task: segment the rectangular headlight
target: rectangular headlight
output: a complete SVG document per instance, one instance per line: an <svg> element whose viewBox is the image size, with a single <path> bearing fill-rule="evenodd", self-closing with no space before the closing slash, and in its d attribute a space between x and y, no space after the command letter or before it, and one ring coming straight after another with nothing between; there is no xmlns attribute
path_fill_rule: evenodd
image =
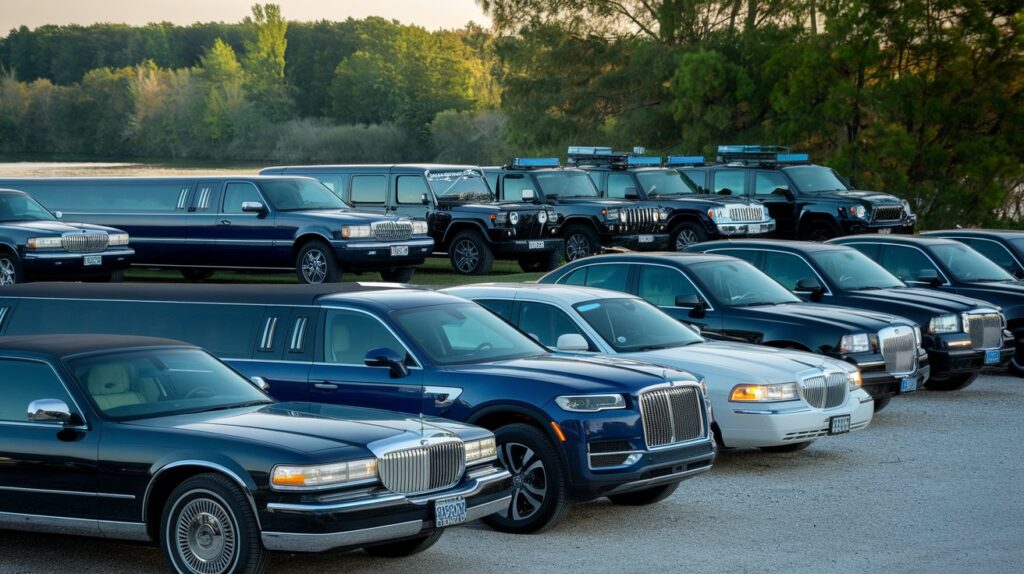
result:
<svg viewBox="0 0 1024 574"><path fill-rule="evenodd" d="M959 320L957 315L953 314L947 314L934 317L929 321L929 331L934 334L941 333L954 333L960 331Z"/></svg>
<svg viewBox="0 0 1024 574"><path fill-rule="evenodd" d="M620 218L620 210L616 208L617 209L611 209L605 210L605 218L610 221L618 221Z"/></svg>
<svg viewBox="0 0 1024 574"><path fill-rule="evenodd" d="M346 239L357 238L367 238L372 236L372 230L371 226L365 225L358 225L356 226L343 226L341 231L342 237Z"/></svg>
<svg viewBox="0 0 1024 574"><path fill-rule="evenodd" d="M496 458L496 444L494 436L489 438L465 442L465 449L466 465L468 465L489 460Z"/></svg>
<svg viewBox="0 0 1024 574"><path fill-rule="evenodd" d="M129 244L129 234L125 233L114 233L108 235L108 246L125 246Z"/></svg>
<svg viewBox="0 0 1024 574"><path fill-rule="evenodd" d="M730 401L735 402L777 402L795 400L799 399L799 386L795 383L783 383L781 384L755 385L748 384L738 385L733 388L730 394Z"/></svg>
<svg viewBox="0 0 1024 574"><path fill-rule="evenodd" d="M560 396L555 399L556 403L564 410L572 412L595 412L606 410L625 409L625 401L622 395L616 394L601 395Z"/></svg>
<svg viewBox="0 0 1024 574"><path fill-rule="evenodd" d="M870 351L870 343L868 335L865 333L858 333L860 334L846 335L842 337L840 345L840 353L861 353Z"/></svg>
<svg viewBox="0 0 1024 574"><path fill-rule="evenodd" d="M858 370L853 372L849 373L849 390L852 391L862 387L862 377L861 372Z"/></svg>
<svg viewBox="0 0 1024 574"><path fill-rule="evenodd" d="M428 233L428 226L426 221L412 221L412 234L417 235L423 235Z"/></svg>
<svg viewBox="0 0 1024 574"><path fill-rule="evenodd" d="M275 467L272 472L271 483L273 487L288 489L317 489L377 479L377 462L375 458L312 466L300 466L280 465Z"/></svg>
<svg viewBox="0 0 1024 574"><path fill-rule="evenodd" d="M62 247L62 241L61 237L40 237L36 238L29 238L27 241L27 247L31 249L39 249L58 248Z"/></svg>

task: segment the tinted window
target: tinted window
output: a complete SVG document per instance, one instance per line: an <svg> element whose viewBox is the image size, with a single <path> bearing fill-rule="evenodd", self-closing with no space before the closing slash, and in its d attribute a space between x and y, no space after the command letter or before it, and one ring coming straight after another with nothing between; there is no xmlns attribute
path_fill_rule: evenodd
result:
<svg viewBox="0 0 1024 574"><path fill-rule="evenodd" d="M0 359L0 421L26 422L29 402L41 399L55 399L63 401L74 410L74 404L60 380L50 366L41 362L4 359Z"/></svg>
<svg viewBox="0 0 1024 574"><path fill-rule="evenodd" d="M382 175L354 175L352 178L350 200L356 204L383 204L385 201L386 189L387 186L386 177Z"/></svg>
<svg viewBox="0 0 1024 574"><path fill-rule="evenodd" d="M502 199L506 201L518 202L523 200L523 190L528 189L533 190L534 186L533 182L528 176L516 174L517 175L508 175L503 178L503 192Z"/></svg>
<svg viewBox="0 0 1024 574"><path fill-rule="evenodd" d="M601 265L594 265L589 267L585 282L586 286L608 289L616 291L626 291L630 266L626 264L603 264Z"/></svg>
<svg viewBox="0 0 1024 574"><path fill-rule="evenodd" d="M903 283L887 270L861 252L853 249L845 249L837 251L819 251L809 254L828 278L842 289L851 290L857 290L906 287Z"/></svg>
<svg viewBox="0 0 1024 574"><path fill-rule="evenodd" d="M627 194L633 195L637 194L636 184L630 174L624 173L609 173L607 177L607 197L611 198L622 199L626 198Z"/></svg>
<svg viewBox="0 0 1024 574"><path fill-rule="evenodd" d="M510 300L477 299L474 302L486 308L493 313L510 322L514 322L513 311L514 301Z"/></svg>
<svg viewBox="0 0 1024 574"><path fill-rule="evenodd" d="M480 171L476 169L426 171L426 177L431 188L437 197L457 201L491 201L494 197L490 187Z"/></svg>
<svg viewBox="0 0 1024 574"><path fill-rule="evenodd" d="M399 176L396 181L397 191L397 201L401 204L411 204L422 205L424 195L429 196L429 189L426 182L422 176Z"/></svg>
<svg viewBox="0 0 1024 574"><path fill-rule="evenodd" d="M560 283L572 285L586 285L586 280L588 271L588 267L583 267L569 273L558 282Z"/></svg>
<svg viewBox="0 0 1024 574"><path fill-rule="evenodd" d="M713 191L715 194L728 195L746 195L746 172L738 170L716 170L713 174Z"/></svg>
<svg viewBox="0 0 1024 574"><path fill-rule="evenodd" d="M795 290L800 279L813 279L817 278L812 268L798 256L786 253L767 251L764 255L762 270L771 277L788 289Z"/></svg>
<svg viewBox="0 0 1024 574"><path fill-rule="evenodd" d="M551 171L549 172L538 172L535 176L541 189L547 198L559 197L564 198L587 198L599 196L597 188L585 171Z"/></svg>
<svg viewBox="0 0 1024 574"><path fill-rule="evenodd" d="M344 188L343 185L344 177L339 175L312 175L312 177L316 177L321 183L337 196L342 197Z"/></svg>
<svg viewBox="0 0 1024 574"><path fill-rule="evenodd" d="M783 174L776 172L757 172L755 175L755 195L784 195L783 191L789 188L788 180Z"/></svg>
<svg viewBox="0 0 1024 574"><path fill-rule="evenodd" d="M51 211L95 213L122 212L136 213L167 212L177 211L185 198L183 192L187 194L193 183L151 183L126 181L124 182L99 182L87 185L73 185L65 187L26 188L33 197Z"/></svg>
<svg viewBox="0 0 1024 574"><path fill-rule="evenodd" d="M810 193L847 190L847 186L832 169L820 166L797 166L783 169L793 181L797 189L802 192Z"/></svg>
<svg viewBox="0 0 1024 574"><path fill-rule="evenodd" d="M644 265L640 269L638 296L659 307L676 307L676 298L697 295L697 291L693 284L678 270L667 267Z"/></svg>
<svg viewBox="0 0 1024 574"><path fill-rule="evenodd" d="M711 261L689 265L689 269L717 301L726 306L737 307L796 302L801 301L778 283L759 270L744 261L735 260L731 261Z"/></svg>
<svg viewBox="0 0 1024 574"><path fill-rule="evenodd" d="M229 183L226 187L223 209L223 213L242 214L242 202L255 202L264 203L264 199L254 185L247 183Z"/></svg>
<svg viewBox="0 0 1024 574"><path fill-rule="evenodd" d="M56 218L29 196L20 194L10 193L0 193L0 222L31 221L48 221L53 220Z"/></svg>
<svg viewBox="0 0 1024 574"><path fill-rule="evenodd" d="M519 328L533 337L542 344L549 347L556 347L559 336L567 334L575 334L584 335L566 313L551 305L533 302L521 302Z"/></svg>
<svg viewBox="0 0 1024 574"><path fill-rule="evenodd" d="M437 305L400 311L394 314L395 320L407 336L414 341L436 364L460 364L502 360L545 354L545 349L498 317L480 306L469 303Z"/></svg>
<svg viewBox="0 0 1024 574"><path fill-rule="evenodd" d="M341 198L317 180L311 179L294 179L292 180L276 180L262 181L260 184L272 206L281 211L289 211L335 209L346 209L350 207Z"/></svg>
<svg viewBox="0 0 1024 574"><path fill-rule="evenodd" d="M644 190L647 194L653 197L675 196L687 194L692 194L693 190L681 175L676 170L666 169L660 170L649 170L636 172L636 176Z"/></svg>
<svg viewBox="0 0 1024 574"><path fill-rule="evenodd" d="M1003 268L1013 273L1022 270L1016 262L1008 250L1000 244L992 240L978 239L967 239L968 245Z"/></svg>
<svg viewBox="0 0 1024 574"><path fill-rule="evenodd" d="M704 341L701 337L674 319L646 302L634 299L602 299L588 302L580 303L574 306L582 318L600 334L602 338L618 352L629 352L681 346Z"/></svg>
<svg viewBox="0 0 1024 574"><path fill-rule="evenodd" d="M680 173L686 181L690 183L692 188L696 192L703 193L707 193L707 173L703 170L682 170Z"/></svg>
<svg viewBox="0 0 1024 574"><path fill-rule="evenodd" d="M717 249L712 252L718 254L725 255L738 258L748 262L755 266L759 266L759 257L761 252L756 250L734 249Z"/></svg>
<svg viewBox="0 0 1024 574"><path fill-rule="evenodd" d="M910 247L894 245L882 245L881 249L882 265L894 275L905 281L917 281L923 272L933 270L938 273L937 269L922 251L914 247Z"/></svg>
<svg viewBox="0 0 1024 574"><path fill-rule="evenodd" d="M967 282L982 281L1014 281L1015 279L1000 267L968 246L958 243L951 243L931 246L931 254L952 273L958 280Z"/></svg>
<svg viewBox="0 0 1024 574"><path fill-rule="evenodd" d="M344 310L330 310L327 316L327 323L324 341L324 352L325 362L349 365L363 365L366 354L371 350L387 348L401 355L406 352L404 347L379 320L372 316L359 312Z"/></svg>

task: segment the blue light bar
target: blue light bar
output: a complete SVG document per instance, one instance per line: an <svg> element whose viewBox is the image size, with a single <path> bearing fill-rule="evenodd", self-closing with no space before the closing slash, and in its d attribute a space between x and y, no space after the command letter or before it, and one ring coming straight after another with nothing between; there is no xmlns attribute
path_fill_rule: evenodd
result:
<svg viewBox="0 0 1024 574"><path fill-rule="evenodd" d="M559 158L514 158L512 162L512 167L559 167L560 163Z"/></svg>
<svg viewBox="0 0 1024 574"><path fill-rule="evenodd" d="M662 161L660 157L654 156L629 156L627 159L627 165L640 166L644 166L661 165Z"/></svg>
<svg viewBox="0 0 1024 574"><path fill-rule="evenodd" d="M670 166L677 165L701 165L707 162L703 156L669 156L666 164Z"/></svg>
<svg viewBox="0 0 1024 574"><path fill-rule="evenodd" d="M568 149L568 155L587 155L591 156L606 155L612 155L613 151L611 147L591 146L570 146Z"/></svg>
<svg viewBox="0 0 1024 574"><path fill-rule="evenodd" d="M805 153L780 153L776 155L776 161L780 163L792 163L809 162L809 154Z"/></svg>
<svg viewBox="0 0 1024 574"><path fill-rule="evenodd" d="M788 148L776 145L720 145L718 148L718 154L757 154L772 153L787 152Z"/></svg>

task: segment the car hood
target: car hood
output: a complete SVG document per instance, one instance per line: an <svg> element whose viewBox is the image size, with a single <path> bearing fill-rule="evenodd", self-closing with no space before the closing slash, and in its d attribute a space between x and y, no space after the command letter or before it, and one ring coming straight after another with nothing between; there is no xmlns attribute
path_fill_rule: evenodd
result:
<svg viewBox="0 0 1024 574"><path fill-rule="evenodd" d="M636 202L613 199L591 198L558 198L559 203L576 205L581 204L589 204L606 208L631 207L637 205L641 205Z"/></svg>
<svg viewBox="0 0 1024 574"><path fill-rule="evenodd" d="M894 288L874 290L845 292L844 297L851 306L859 306L863 304L877 310L909 318L924 326L933 317L941 314L960 313L981 307L990 307L991 303L955 294L943 292L934 289L916 288Z"/></svg>
<svg viewBox="0 0 1024 574"><path fill-rule="evenodd" d="M723 207L727 205L760 206L760 202L753 201L743 198L733 196L723 197L708 195L683 195L679 196L657 198L653 198L649 201L654 201L663 206L673 208L695 208L705 210L711 208Z"/></svg>
<svg viewBox="0 0 1024 574"><path fill-rule="evenodd" d="M846 190L844 191L834 191L815 194L816 197L823 198L828 198L840 200L852 200L857 201L865 205L902 205L902 200L893 195L873 191L855 190Z"/></svg>
<svg viewBox="0 0 1024 574"><path fill-rule="evenodd" d="M527 203L504 202L498 203L468 203L446 202L439 202L439 206L449 210L484 215L498 211L510 212L514 211L519 212L534 212L543 210L543 206L537 204Z"/></svg>
<svg viewBox="0 0 1024 574"><path fill-rule="evenodd" d="M1002 308L1008 319L1013 319L1024 317L1024 283L1016 282L979 282L959 285L956 289L961 295L989 302Z"/></svg>
<svg viewBox="0 0 1024 574"><path fill-rule="evenodd" d="M380 221L398 221L403 220L408 221L408 218L403 218L387 216L377 213L370 213L352 210L336 209L330 210L309 210L287 211L278 212L279 215L284 216L291 214L300 214L304 217L322 220L331 224L336 224L340 222L348 224L368 224Z"/></svg>
<svg viewBox="0 0 1024 574"><path fill-rule="evenodd" d="M6 222L0 223L0 228L22 230L34 233L53 234L86 230L99 231L105 231L111 233L116 233L120 231L109 227L89 224L57 221L25 221L23 222Z"/></svg>
<svg viewBox="0 0 1024 574"><path fill-rule="evenodd" d="M907 324L908 320L901 317L884 313L853 308L812 303L789 303L785 304L734 308L736 311L750 318L807 328L829 329L842 334L870 332L876 332L893 324Z"/></svg>

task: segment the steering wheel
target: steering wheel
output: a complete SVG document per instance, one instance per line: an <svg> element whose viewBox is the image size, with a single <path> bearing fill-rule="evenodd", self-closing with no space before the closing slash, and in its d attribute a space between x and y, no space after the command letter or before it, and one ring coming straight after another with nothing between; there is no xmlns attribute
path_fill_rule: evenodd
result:
<svg viewBox="0 0 1024 574"><path fill-rule="evenodd" d="M748 291L738 296L733 296L730 301L737 302L742 301L756 294L752 291Z"/></svg>
<svg viewBox="0 0 1024 574"><path fill-rule="evenodd" d="M841 275L839 278L838 283L842 285L846 285L849 281L851 281L855 279L855 277L846 275Z"/></svg>
<svg viewBox="0 0 1024 574"><path fill-rule="evenodd" d="M212 397L216 395L216 392L212 389L208 387L196 387L186 394L185 399L200 398L201 394L205 393L205 397Z"/></svg>
<svg viewBox="0 0 1024 574"><path fill-rule="evenodd" d="M482 351L489 350L493 349L493 345L491 343L487 342L483 342L476 347L476 351Z"/></svg>

